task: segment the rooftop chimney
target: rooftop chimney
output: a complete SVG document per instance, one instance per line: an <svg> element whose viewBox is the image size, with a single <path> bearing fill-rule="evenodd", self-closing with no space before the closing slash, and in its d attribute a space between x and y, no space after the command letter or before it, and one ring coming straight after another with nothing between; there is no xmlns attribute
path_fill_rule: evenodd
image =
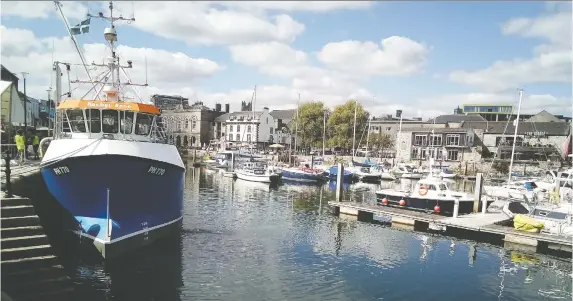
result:
<svg viewBox="0 0 573 301"><path fill-rule="evenodd" d="M216 103L215 107L215 111L220 112L221 110L221 104L220 103Z"/></svg>
<svg viewBox="0 0 573 301"><path fill-rule="evenodd" d="M225 105L225 112L228 113L230 112L230 104L228 103L226 104Z"/></svg>

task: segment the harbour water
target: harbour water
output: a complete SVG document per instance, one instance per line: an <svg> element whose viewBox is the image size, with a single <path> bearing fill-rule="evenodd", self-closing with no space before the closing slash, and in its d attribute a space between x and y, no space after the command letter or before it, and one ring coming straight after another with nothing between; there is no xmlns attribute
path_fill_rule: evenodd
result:
<svg viewBox="0 0 573 301"><path fill-rule="evenodd" d="M327 202L334 199L334 184L319 187L281 185L277 187L227 178L218 173L197 168L187 172L183 228L180 236L152 246L137 254L104 264L84 261L74 256L63 258L76 286L78 300L245 300L251 301L266 300L475 300L570 300L572 296L571 260L541 255L530 255L483 243L464 241L443 236L393 229L383 225L358 222L351 218L332 216ZM357 201L374 202L374 184L354 184L346 187L343 198ZM455 186L472 190L471 184L460 182ZM385 185L409 185L405 183Z"/></svg>

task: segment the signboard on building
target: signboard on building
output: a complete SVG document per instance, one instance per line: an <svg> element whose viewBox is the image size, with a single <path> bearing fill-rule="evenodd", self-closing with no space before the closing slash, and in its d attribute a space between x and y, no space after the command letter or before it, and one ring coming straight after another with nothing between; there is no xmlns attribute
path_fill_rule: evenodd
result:
<svg viewBox="0 0 573 301"><path fill-rule="evenodd" d="M535 131L537 132L525 132L524 135L530 137L545 137L547 136L547 132Z"/></svg>

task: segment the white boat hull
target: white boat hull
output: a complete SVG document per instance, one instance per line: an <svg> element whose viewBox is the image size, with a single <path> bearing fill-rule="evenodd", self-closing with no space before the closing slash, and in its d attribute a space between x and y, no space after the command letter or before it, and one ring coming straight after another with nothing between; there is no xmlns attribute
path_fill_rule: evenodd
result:
<svg viewBox="0 0 573 301"><path fill-rule="evenodd" d="M266 183L271 183L276 182L280 179L278 174L269 174L257 175L246 173L245 172L240 170L236 170L235 173L237 177L238 178L242 180L255 182Z"/></svg>

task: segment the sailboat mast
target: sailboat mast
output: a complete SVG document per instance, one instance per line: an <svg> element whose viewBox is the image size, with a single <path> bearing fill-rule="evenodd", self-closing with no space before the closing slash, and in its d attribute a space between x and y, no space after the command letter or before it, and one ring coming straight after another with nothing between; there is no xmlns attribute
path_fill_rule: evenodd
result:
<svg viewBox="0 0 573 301"><path fill-rule="evenodd" d="M515 150L517 139L518 128L520 115L520 111L522 102L523 93L523 89L519 89L519 98L517 114L514 127L515 127L513 139L512 151L511 156L509 170L508 180L508 184L510 184L512 179L512 169L514 160Z"/></svg>
<svg viewBox="0 0 573 301"><path fill-rule="evenodd" d="M355 146L356 130L357 112L357 106L358 102L359 101L355 100L354 121L353 134L353 138L352 155L352 159L354 159L355 153L356 151Z"/></svg>
<svg viewBox="0 0 573 301"><path fill-rule="evenodd" d="M323 115L323 139L322 154L323 160L325 156L325 146L326 128L326 110L324 110Z"/></svg>
<svg viewBox="0 0 573 301"><path fill-rule="evenodd" d="M296 115L295 132L295 138L294 149L296 155L297 149L298 131L299 114L300 98L300 93L298 94L297 109Z"/></svg>

